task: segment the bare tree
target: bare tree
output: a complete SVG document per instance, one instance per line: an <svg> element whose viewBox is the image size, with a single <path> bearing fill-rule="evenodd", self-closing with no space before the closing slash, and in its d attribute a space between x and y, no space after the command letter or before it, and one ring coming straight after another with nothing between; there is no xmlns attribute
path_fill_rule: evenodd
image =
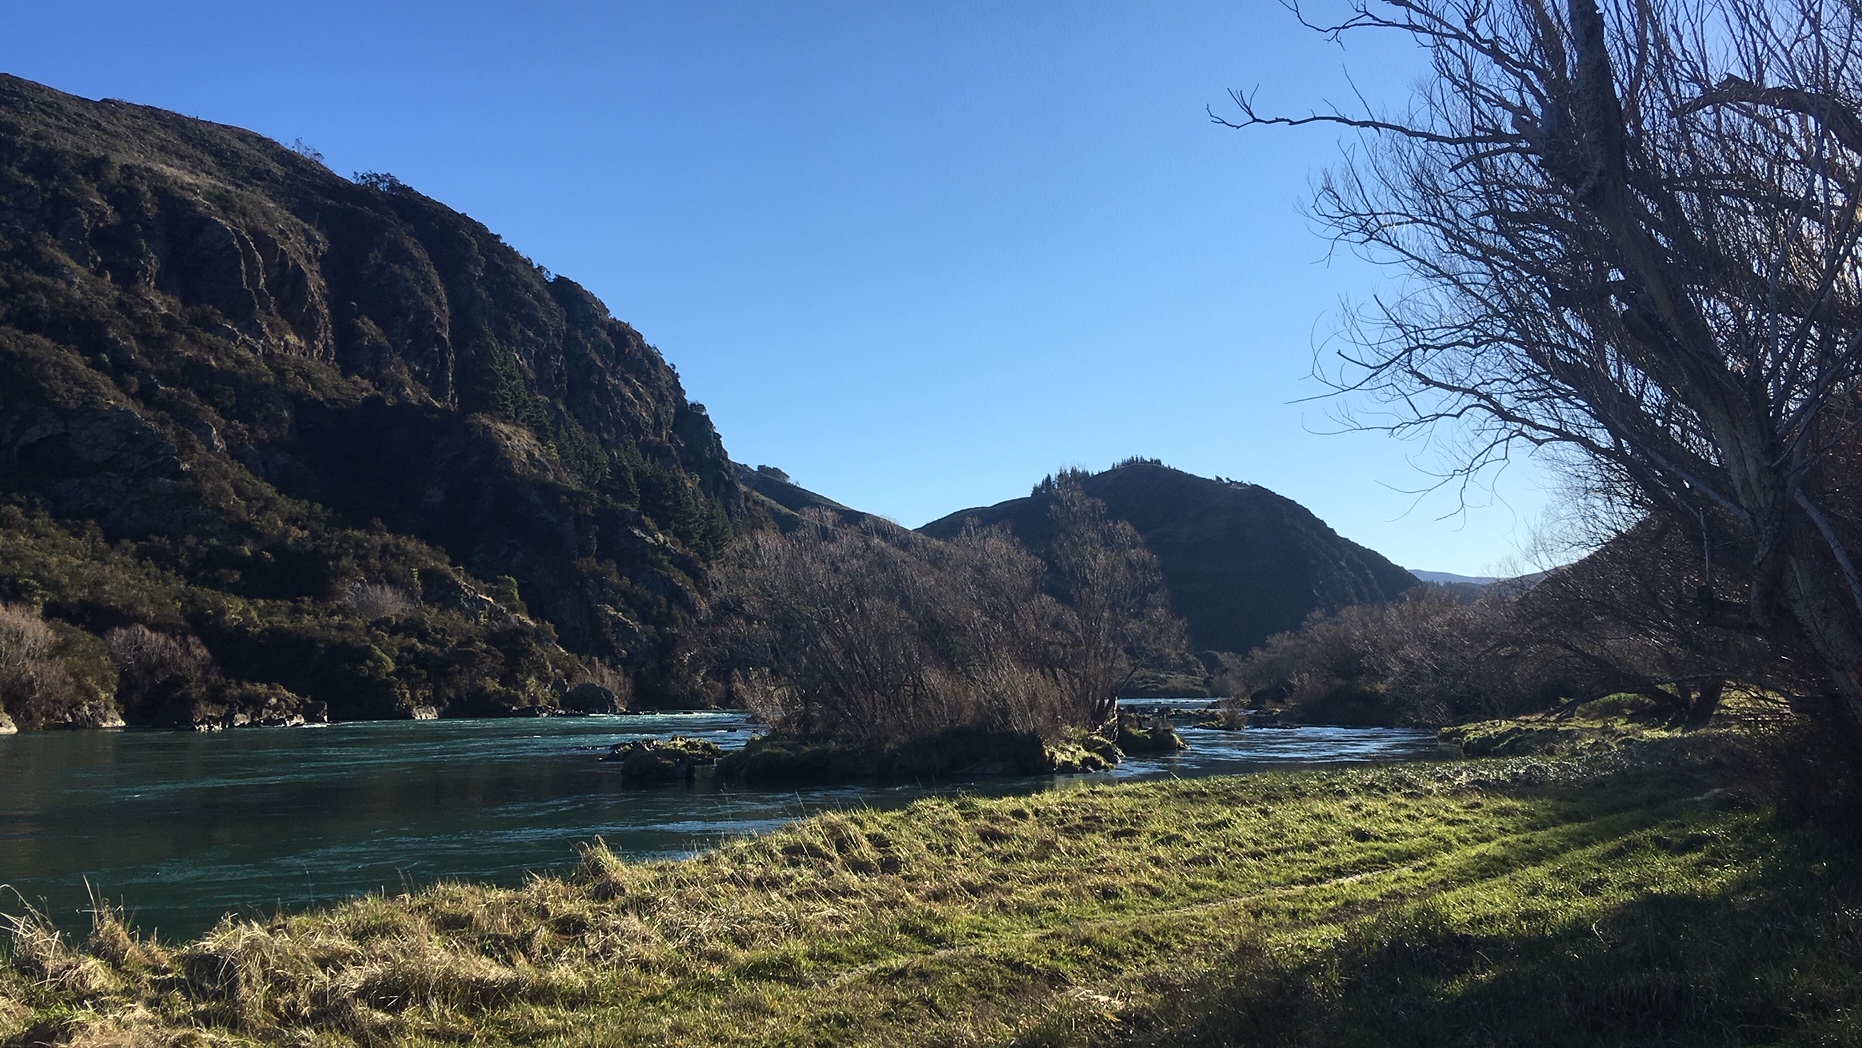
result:
<svg viewBox="0 0 1862 1048"><path fill-rule="evenodd" d="M1139 666L1188 655L1182 624L1170 614L1157 562L1128 523L1106 519L1104 504L1085 496L1076 479L1065 474L1040 486L1053 529L1047 563L1027 551L1005 530L970 527L949 541L934 540L874 519L849 528L831 513L811 511L789 536L763 531L743 537L715 568L708 662L730 676L738 699L785 733L838 740L875 752L959 729L1056 739L1066 727L1097 729L1116 719L1116 694Z"/></svg>
<svg viewBox="0 0 1862 1048"><path fill-rule="evenodd" d="M212 680L217 675L211 656L199 639L190 635L174 636L152 630L139 624L109 629L102 637L119 672L119 697L126 708L163 702L180 692Z"/></svg>
<svg viewBox="0 0 1862 1048"><path fill-rule="evenodd" d="M1452 421L1472 436L1459 475L1472 476L1522 445L1569 447L1688 536L1703 580L1691 608L1699 618L1772 637L1820 663L1853 737L1862 721L1862 582L1854 561L1862 524L1856 431L1862 416L1862 272L1856 254L1862 223L1862 3L1845 0L1358 0L1338 23L1311 27L1335 37L1370 29L1406 33L1430 49L1434 73L1404 114L1266 116L1243 94L1236 125L1327 123L1361 129L1370 141L1322 182L1315 211L1340 240L1408 275L1398 293L1354 314L1338 385L1381 394L1394 413L1379 422L1400 431ZM1724 600L1715 591L1716 565L1737 549L1744 600Z"/></svg>
<svg viewBox="0 0 1862 1048"><path fill-rule="evenodd" d="M1170 609L1167 590L1158 563L1130 522L1108 518L1104 504L1085 493L1078 474L1066 470L1037 487L1035 496L1047 500L1049 518L1056 531L1048 552L1064 605L1064 623L1051 671L1067 690L1087 726L1098 727L1116 719L1118 692L1127 686L1138 669L1179 659L1189 651L1185 627Z"/></svg>
<svg viewBox="0 0 1862 1048"><path fill-rule="evenodd" d="M1003 533L971 529L949 543L932 540L879 521L841 528L831 513L810 513L803 526L788 536L760 531L742 539L715 569L710 659L732 675L738 698L777 728L791 734L840 740L874 752L955 729L1020 732L1050 737L1066 722L1060 693L1043 668L1060 608L1043 591L1045 566Z"/></svg>
<svg viewBox="0 0 1862 1048"><path fill-rule="evenodd" d="M56 721L80 700L80 692L58 654L58 637L34 606L0 601L0 718L8 715L30 729Z"/></svg>
<svg viewBox="0 0 1862 1048"><path fill-rule="evenodd" d="M404 615L413 610L418 603L405 589L391 584L361 580L354 580L346 588L341 602L368 620Z"/></svg>

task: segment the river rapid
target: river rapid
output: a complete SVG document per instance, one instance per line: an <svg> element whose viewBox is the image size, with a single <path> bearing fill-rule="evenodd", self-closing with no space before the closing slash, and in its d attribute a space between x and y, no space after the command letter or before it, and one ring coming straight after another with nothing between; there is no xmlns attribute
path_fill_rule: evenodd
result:
<svg viewBox="0 0 1862 1048"><path fill-rule="evenodd" d="M397 892L450 878L517 886L530 872L558 872L573 866L580 844L601 837L618 853L640 859L690 855L733 835L759 832L830 807L901 805L932 793L1009 794L1103 782L1242 773L1264 769L1419 759L1437 753L1433 733L1392 729L1310 728L1221 732L1182 727L1191 750L1169 758L1129 759L1112 772L1091 775L983 780L934 786L872 785L775 790L738 788L703 779L688 787L623 788L617 765L597 759L615 742L683 734L711 739L728 749L743 745L752 729L740 712L704 712L516 720L457 720L354 723L312 728L250 728L207 734L146 731L75 731L0 737L0 914L34 906L74 933L88 929L91 892L127 908L133 925L171 941L198 936L227 914L260 918L375 891Z"/></svg>

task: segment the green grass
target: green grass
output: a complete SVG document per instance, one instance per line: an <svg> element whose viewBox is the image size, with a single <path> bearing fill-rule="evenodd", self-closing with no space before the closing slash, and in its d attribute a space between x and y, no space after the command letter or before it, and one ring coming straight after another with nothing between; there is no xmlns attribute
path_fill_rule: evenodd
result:
<svg viewBox="0 0 1862 1048"><path fill-rule="evenodd" d="M0 974L0 1038L108 1043L943 1044L1853 1044L1862 993L1862 886L1853 851L1778 822L1763 804L1724 789L1737 770L1672 743L1625 752L1573 759L1525 758L1075 789L999 800L926 800L901 811L830 813L684 861L631 865L596 846L575 874L509 891L459 884L256 924L228 924L186 946L143 943L107 917L82 952L27 928Z"/></svg>

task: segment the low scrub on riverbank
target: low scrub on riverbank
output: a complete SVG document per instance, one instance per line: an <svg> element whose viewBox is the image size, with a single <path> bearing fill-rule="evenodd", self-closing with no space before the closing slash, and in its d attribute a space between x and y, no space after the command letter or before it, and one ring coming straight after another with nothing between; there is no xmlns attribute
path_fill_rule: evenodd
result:
<svg viewBox="0 0 1862 1048"><path fill-rule="evenodd" d="M80 951L23 928L0 975L0 1042L382 1043L793 1044L1707 1044L1852 1042L1862 1030L1862 884L1853 851L1779 820L1743 780L1724 738L1692 736L1569 759L1536 757L1074 789L996 800L932 799L895 812L833 812L684 861L631 864L596 845L573 875L509 891L459 884L257 924L228 924L186 946L143 942L109 917Z"/></svg>

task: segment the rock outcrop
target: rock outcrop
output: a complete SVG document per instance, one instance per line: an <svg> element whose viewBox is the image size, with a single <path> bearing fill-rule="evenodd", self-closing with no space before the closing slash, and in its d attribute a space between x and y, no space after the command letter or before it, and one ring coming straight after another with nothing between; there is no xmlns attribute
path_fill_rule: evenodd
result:
<svg viewBox="0 0 1862 1048"><path fill-rule="evenodd" d="M226 679L280 687L345 717L533 709L557 703L590 659L618 667L647 699L677 692L668 652L696 608L706 560L750 511L715 429L656 350L579 285L531 263L482 225L383 174L348 178L255 133L117 101L90 101L0 75L0 540L0 599L27 601L94 635L131 624L202 641ZM401 613L368 617L345 599L356 584L392 587L407 598ZM268 717L264 702L221 713L226 722ZM69 561L100 550L86 571Z"/></svg>

